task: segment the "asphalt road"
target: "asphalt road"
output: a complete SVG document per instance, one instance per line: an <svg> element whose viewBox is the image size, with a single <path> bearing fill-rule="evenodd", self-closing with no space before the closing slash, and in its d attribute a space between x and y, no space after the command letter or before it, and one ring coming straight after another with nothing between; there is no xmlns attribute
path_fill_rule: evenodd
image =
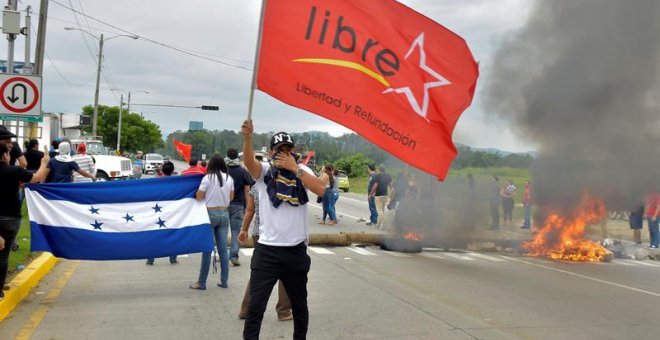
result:
<svg viewBox="0 0 660 340"><path fill-rule="evenodd" d="M656 339L660 331L660 262L615 259L612 263L570 263L492 253L480 253L427 248L422 253L410 254L383 251L376 247L352 247L309 247L312 267L309 277L310 339ZM182 256L178 265L170 265L166 259L157 259L155 266L146 266L144 261L61 261L9 318L0 323L0 340L17 337L39 339L180 339L241 338L243 323L237 316L245 285L248 279L251 249L243 249L241 259L244 265L230 268L229 289L214 286L218 273L210 278L206 292L187 289L188 284L196 280L200 259L198 254ZM372 230L356 220L367 215L365 201L358 195L341 195L337 209L343 215L338 226L317 225L318 206L310 208L311 233ZM262 326L262 339L291 338L292 322L277 321L272 298Z"/></svg>

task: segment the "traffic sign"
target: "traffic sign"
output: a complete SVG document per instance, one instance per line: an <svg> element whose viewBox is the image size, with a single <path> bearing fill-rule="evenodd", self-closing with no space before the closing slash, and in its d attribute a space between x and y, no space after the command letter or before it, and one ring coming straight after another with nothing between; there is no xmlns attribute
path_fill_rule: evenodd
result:
<svg viewBox="0 0 660 340"><path fill-rule="evenodd" d="M12 74L2 74L0 77L0 115L28 117L41 117L41 77L37 76L28 76Z"/></svg>

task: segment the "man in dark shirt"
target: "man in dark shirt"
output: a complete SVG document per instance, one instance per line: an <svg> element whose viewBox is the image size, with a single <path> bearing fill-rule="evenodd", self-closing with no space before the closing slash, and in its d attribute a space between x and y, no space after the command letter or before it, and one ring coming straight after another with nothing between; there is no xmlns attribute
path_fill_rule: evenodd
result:
<svg viewBox="0 0 660 340"><path fill-rule="evenodd" d="M10 156L10 149L7 143L2 142L0 145L0 189L0 227L0 236L5 242L4 246L0 249L0 287L4 287L8 266L8 261L10 248L8 245L12 245L19 230L21 219L21 201L18 194L21 183L40 182L45 176L47 157L43 160L39 169L36 174L29 173L25 169L15 166L9 164ZM16 136L5 130L0 129L0 140L9 139ZM4 294L0 288L0 300L4 299Z"/></svg>
<svg viewBox="0 0 660 340"><path fill-rule="evenodd" d="M10 136L16 136L9 131L4 125L0 125L0 143L6 144L10 150L10 156L9 165L15 165L18 160L18 166L25 169L27 165L27 162L23 154L19 144L15 141L12 141Z"/></svg>
<svg viewBox="0 0 660 340"><path fill-rule="evenodd" d="M374 197L378 214L378 218L376 226L377 229L384 229L386 224L385 215L385 207L387 203L388 199L388 190L391 185L392 179L390 175L386 173L385 166L381 164L378 168L379 173L376 175L375 182L371 191L370 192L370 197Z"/></svg>
<svg viewBox="0 0 660 340"><path fill-rule="evenodd" d="M28 143L24 155L27 161L27 165L26 169L29 171L35 171L39 168L41 160L44 156L43 152L38 150L39 148L39 144L37 139L31 139Z"/></svg>
<svg viewBox="0 0 660 340"><path fill-rule="evenodd" d="M246 199L250 188L255 182L250 176L246 169L241 166L237 149L228 149L225 161L228 167L228 173L232 178L234 182L234 198L230 203L228 210L230 221L231 238L230 255L230 261L235 266L239 266L239 247L238 236L243 222Z"/></svg>

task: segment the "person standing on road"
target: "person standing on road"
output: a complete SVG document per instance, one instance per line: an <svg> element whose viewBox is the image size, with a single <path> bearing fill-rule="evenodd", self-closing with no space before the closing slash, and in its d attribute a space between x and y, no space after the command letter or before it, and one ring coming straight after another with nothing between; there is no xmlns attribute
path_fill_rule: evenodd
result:
<svg viewBox="0 0 660 340"><path fill-rule="evenodd" d="M388 210L392 210L396 209L399 202L406 197L406 194L408 190L410 174L408 167L405 164L403 170L399 173L394 181L394 184L392 188L391 199L387 206Z"/></svg>
<svg viewBox="0 0 660 340"><path fill-rule="evenodd" d="M252 257L250 282L251 286L250 292L251 296L243 332L244 339L258 339L265 309L272 290L277 280L281 280L291 301L294 324L293 339L306 339L309 320L307 301L307 284L311 261L307 254L308 228L307 201L309 201L306 189L310 189L315 195L324 195L324 185L307 166L297 163L293 154L294 140L287 132L280 132L273 135L270 141L270 156L275 159L273 163L261 163L256 160L253 148L253 121L249 119L242 124L244 163L250 174L256 181L255 185L259 194L260 225L260 236Z"/></svg>
<svg viewBox="0 0 660 340"><path fill-rule="evenodd" d="M476 204L476 185L473 174L469 173L466 176L467 179L468 189L464 214L462 225L462 228L474 229L475 225L475 221L476 211L475 212Z"/></svg>
<svg viewBox="0 0 660 340"><path fill-rule="evenodd" d="M246 197L251 186L255 183L246 170L241 165L237 149L228 149L225 160L228 167L228 174L232 177L234 184L234 191L235 195L228 208L230 221L231 238L230 255L230 260L233 266L240 266L239 255L239 247L238 237L243 221L246 201Z"/></svg>
<svg viewBox="0 0 660 340"><path fill-rule="evenodd" d="M15 135L5 130L0 129L0 189L0 228L0 236L5 242L0 250L0 288L4 287L5 282L8 269L9 254L11 247L7 246L13 244L20 227L21 219L21 202L18 194L21 183L37 183L42 181L46 176L47 165L49 158L47 157L42 158L40 166L37 172L33 174L22 168L17 166L10 165L10 147L4 142L8 139L17 137ZM0 300L4 299L4 292L0 289Z"/></svg>
<svg viewBox="0 0 660 340"><path fill-rule="evenodd" d="M322 200L322 219L318 224L326 224L326 218L329 218L328 225L332 225L336 224L336 217L333 211L333 188L336 184L336 179L334 176L334 166L331 164L326 164L323 170L323 172L320 178L324 185L325 189Z"/></svg>
<svg viewBox="0 0 660 340"><path fill-rule="evenodd" d="M80 168L71 156L70 153L71 151L69 142L60 142L58 148L59 155L49 160L47 165L46 180L47 183L69 183L73 181L73 173L74 171L96 182L96 177L85 170Z"/></svg>
<svg viewBox="0 0 660 340"><path fill-rule="evenodd" d="M164 161L162 165L159 168L161 175L158 176L160 177L170 177L174 173L175 167L173 163L169 161ZM169 256L170 265L171 264L178 264L177 255L172 255L174 256ZM146 264L150 266L154 264L155 259L153 258L148 258Z"/></svg>
<svg viewBox="0 0 660 340"><path fill-rule="evenodd" d="M644 203L640 203L638 207L630 211L629 220L629 225L631 230L633 230L633 242L637 245L642 245L641 236L641 229L643 228L644 210Z"/></svg>
<svg viewBox="0 0 660 340"><path fill-rule="evenodd" d="M386 173L385 165L381 164L378 168L378 173L375 179L375 182L372 189L369 194L369 195L375 199L375 202L378 213L378 220L376 226L377 229L384 229L386 224L385 210L388 200L388 190L391 185L392 179L390 175Z"/></svg>
<svg viewBox="0 0 660 340"><path fill-rule="evenodd" d="M96 175L96 170L93 157L86 154L86 144L82 143L78 145L77 154L73 156L73 160L77 163L80 168L84 170L93 175ZM81 175L76 172L74 175L74 182L90 182L93 181L89 178Z"/></svg>
<svg viewBox="0 0 660 340"><path fill-rule="evenodd" d="M646 208L645 216L647 219L649 229L650 239L650 248L654 249L658 249L660 245L660 235L659 231L660 217L660 192L655 192L647 195L646 199L646 203L645 210Z"/></svg>
<svg viewBox="0 0 660 340"><path fill-rule="evenodd" d="M227 246L227 240L229 225L229 215L227 211L230 202L234 197L234 188L233 179L227 173L227 166L223 159L220 155L216 154L211 157L209 162L206 175L204 176L196 193L196 199L200 201L204 200L206 204L211 226L216 243L217 249L220 255L220 264L221 266L219 287L228 289L229 261ZM200 272L197 282L190 285L189 288L199 290L205 290L212 254L211 252L202 252Z"/></svg>
<svg viewBox="0 0 660 340"><path fill-rule="evenodd" d="M501 189L499 183L499 177L494 175L489 195L489 203L491 214L491 218L492 222L491 223L490 230L499 230L500 225L499 222L499 211L500 203Z"/></svg>
<svg viewBox="0 0 660 340"><path fill-rule="evenodd" d="M532 200L531 183L528 179L525 183L522 201L524 209L524 217L523 224L520 229L531 229L531 216Z"/></svg>
<svg viewBox="0 0 660 340"><path fill-rule="evenodd" d="M33 172L36 172L40 166L41 160L44 156L44 152L39 151L39 143L37 139L32 139L28 142L26 150L24 154L27 164L26 170Z"/></svg>
<svg viewBox="0 0 660 340"><path fill-rule="evenodd" d="M517 189L513 184L511 180L505 180L505 183L501 191L501 196L503 212L503 218L505 226L511 224L512 220L513 210L515 202L514 201L514 196Z"/></svg>
<svg viewBox="0 0 660 340"><path fill-rule="evenodd" d="M191 157L189 163L189 167L182 171L180 175L204 175L205 173L198 165L198 159L195 157Z"/></svg>
<svg viewBox="0 0 660 340"><path fill-rule="evenodd" d="M247 235L251 222L254 221L254 225L252 231L253 246L258 243L260 222L259 209L259 194L255 185L250 190L246 202L246 210L241 230L237 238L241 244L247 243ZM278 301L276 305L276 310L279 321L285 321L292 320L291 303L281 280L278 280ZM249 279L240 308L239 319L246 319L250 300L250 290L251 288Z"/></svg>
<svg viewBox="0 0 660 340"><path fill-rule="evenodd" d="M369 226L377 224L378 214L375 202L375 198L370 194L372 190L375 183L375 179L377 175L376 172L376 168L374 164L369 164L367 168L369 176L368 186L367 184L368 203L370 214L369 221L365 224Z"/></svg>

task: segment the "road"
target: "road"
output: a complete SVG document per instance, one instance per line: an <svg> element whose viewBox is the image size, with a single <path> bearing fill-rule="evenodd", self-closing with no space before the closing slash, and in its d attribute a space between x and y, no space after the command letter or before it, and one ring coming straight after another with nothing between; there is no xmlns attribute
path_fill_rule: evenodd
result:
<svg viewBox="0 0 660 340"><path fill-rule="evenodd" d="M310 339L655 339L660 332L658 305L660 301L660 262L615 259L612 263L570 263L492 253L484 253L426 248L420 253L385 252L374 246L350 247L309 247L312 267L309 277ZM40 339L180 339L240 338L243 324L237 316L249 270L248 261L252 249L242 249L242 266L230 268L230 288L224 289L212 285L218 276L209 279L209 289L205 291L190 290L186 287L197 278L200 254L183 255L178 265L170 265L166 259L157 259L154 266L146 266L144 261L61 261L9 318L0 323L0 340L17 337ZM315 203L310 210L311 232L366 231L372 230L357 219L366 216L366 204L359 195L343 194L338 203L338 210L343 215L338 226L323 226L315 223L320 210ZM275 299L271 299L262 327L262 339L291 338L292 322L278 322L274 310Z"/></svg>

